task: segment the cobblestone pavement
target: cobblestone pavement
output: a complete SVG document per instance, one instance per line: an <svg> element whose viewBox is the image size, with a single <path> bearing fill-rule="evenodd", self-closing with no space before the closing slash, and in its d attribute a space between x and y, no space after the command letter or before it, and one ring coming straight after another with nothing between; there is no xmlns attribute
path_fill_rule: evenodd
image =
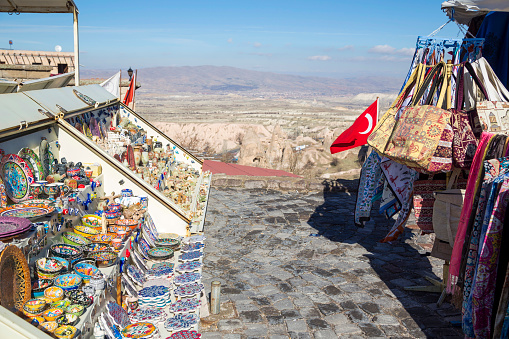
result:
<svg viewBox="0 0 509 339"><path fill-rule="evenodd" d="M422 248L416 245L416 231L406 230L400 241L391 245L378 242L386 233L390 224L384 217L376 215L363 229L357 229L352 222L355 203L355 193L306 194L259 190L212 188L205 228L206 239L203 279L208 294L212 280L221 280L221 314L202 318L201 327L202 338L348 338L352 337L433 338L461 337L460 329L451 327L449 321L459 319L459 314L447 301L438 309L436 303L440 294L404 291L405 286L429 285L424 276L441 278L442 261L422 254Z"/></svg>

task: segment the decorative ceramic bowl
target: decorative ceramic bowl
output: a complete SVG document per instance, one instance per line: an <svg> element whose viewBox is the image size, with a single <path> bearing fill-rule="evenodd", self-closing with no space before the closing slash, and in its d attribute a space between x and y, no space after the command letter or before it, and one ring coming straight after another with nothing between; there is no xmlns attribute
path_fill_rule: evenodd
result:
<svg viewBox="0 0 509 339"><path fill-rule="evenodd" d="M113 220L119 218L121 216L121 212L114 211L110 210L109 210L105 212L106 218L106 219L111 220Z"/></svg>
<svg viewBox="0 0 509 339"><path fill-rule="evenodd" d="M122 212L122 208L121 204L109 204L108 207L108 211L118 212Z"/></svg>
<svg viewBox="0 0 509 339"><path fill-rule="evenodd" d="M85 306L83 307L87 307L92 303L92 299L88 297L84 291L80 290L72 290L65 293L67 297L71 302L73 304L77 304Z"/></svg>
<svg viewBox="0 0 509 339"><path fill-rule="evenodd" d="M88 238L94 235L100 234L100 231L94 228L86 226L80 225L76 225L74 228L74 232L78 234Z"/></svg>
<svg viewBox="0 0 509 339"><path fill-rule="evenodd" d="M91 214L86 214L88 215L84 215L81 220L83 225L86 226L95 228L96 227L101 227L101 217Z"/></svg>
<svg viewBox="0 0 509 339"><path fill-rule="evenodd" d="M84 283L88 283L90 280L90 276L91 276L98 273L100 271L97 267L85 262L81 262L74 266L74 271L82 278Z"/></svg>
<svg viewBox="0 0 509 339"><path fill-rule="evenodd" d="M133 219L120 219L116 221L116 225L119 226L126 226L130 228L132 230L136 228L138 226L139 222Z"/></svg>
<svg viewBox="0 0 509 339"><path fill-rule="evenodd" d="M123 245L122 240L123 239L117 238L113 238L111 243L112 243L113 248L118 251L119 250L121 249Z"/></svg>
<svg viewBox="0 0 509 339"><path fill-rule="evenodd" d="M53 280L45 279L39 279L34 282L32 286L32 294L34 298L39 298L43 296L44 296L44 290L49 287L53 285Z"/></svg>
<svg viewBox="0 0 509 339"><path fill-rule="evenodd" d="M35 266L36 266L37 274L39 279L46 279L51 280L55 278L62 271L63 267L62 263L55 259L49 258L41 258L36 261Z"/></svg>
<svg viewBox="0 0 509 339"><path fill-rule="evenodd" d="M89 240L83 236L73 232L64 232L62 235L62 239L64 243L71 244L71 245L80 246L85 245L90 243L90 240Z"/></svg>
<svg viewBox="0 0 509 339"><path fill-rule="evenodd" d="M93 242L99 243L103 243L110 244L111 242L112 236L107 234L98 234L90 237L88 238Z"/></svg>
<svg viewBox="0 0 509 339"><path fill-rule="evenodd" d="M90 254L96 252L105 251L109 251L111 250L111 246L109 244L105 243L91 243L87 245L85 245L82 247L88 258L89 256L90 258Z"/></svg>
<svg viewBox="0 0 509 339"><path fill-rule="evenodd" d="M154 242L157 247L168 247L173 250L177 250L180 246L180 244L181 244L179 240L174 238L159 238Z"/></svg>
<svg viewBox="0 0 509 339"><path fill-rule="evenodd" d="M65 309L66 313L69 314L77 315L78 317L82 315L85 309L85 308L83 305L79 304L72 304Z"/></svg>
<svg viewBox="0 0 509 339"><path fill-rule="evenodd" d="M24 315L28 317L34 319L32 318L38 317L42 317L42 321L44 322L45 320L42 316L42 312L34 314L28 312L24 309L22 308L21 310Z"/></svg>
<svg viewBox="0 0 509 339"><path fill-rule="evenodd" d="M65 325L57 328L53 333L56 337L63 339L72 339L76 333L77 332L77 328L74 327L69 325Z"/></svg>
<svg viewBox="0 0 509 339"><path fill-rule="evenodd" d="M65 310L71 303L69 300L67 300L63 299L65 300L60 300L52 303L50 304L51 308L57 308Z"/></svg>
<svg viewBox="0 0 509 339"><path fill-rule="evenodd" d="M112 251L101 251L97 252L93 252L89 254L89 258L92 258L96 260L98 267L108 267L114 264L115 264L116 261L118 257L116 253Z"/></svg>
<svg viewBox="0 0 509 339"><path fill-rule="evenodd" d="M65 314L61 316L57 318L56 317L56 321L59 326L68 325L73 326L77 324L79 319L79 316L75 314Z"/></svg>
<svg viewBox="0 0 509 339"><path fill-rule="evenodd" d="M157 248L152 248L147 251L148 254L150 258L160 260L166 260L172 258L174 254L173 250L169 248L165 247L155 247Z"/></svg>
<svg viewBox="0 0 509 339"><path fill-rule="evenodd" d="M66 244L54 244L50 246L50 254L54 256L64 258L64 259L72 261L80 258L83 256L83 252L80 247L72 245Z"/></svg>
<svg viewBox="0 0 509 339"><path fill-rule="evenodd" d="M44 310L47 306L47 304L46 300L42 299L30 299L30 300L26 302L23 306L23 310L24 310L29 313L34 314L39 314L44 311Z"/></svg>
<svg viewBox="0 0 509 339"><path fill-rule="evenodd" d="M43 312L43 317L48 321L55 321L57 317L61 316L64 312L62 309L52 308Z"/></svg>
<svg viewBox="0 0 509 339"><path fill-rule="evenodd" d="M82 277L77 274L70 273L62 275L61 275L54 279L54 286L62 288L65 291L67 291L76 289L81 285L82 281Z"/></svg>
<svg viewBox="0 0 509 339"><path fill-rule="evenodd" d="M130 231L130 228L126 226L109 226L108 229L108 233L117 233L117 231L122 230L128 232L126 231Z"/></svg>
<svg viewBox="0 0 509 339"><path fill-rule="evenodd" d="M65 273L69 270L69 261L63 258L59 257L50 257L48 258L54 259L60 262L63 266L63 270L60 272Z"/></svg>
<svg viewBox="0 0 509 339"><path fill-rule="evenodd" d="M51 333L53 333L59 326L56 321L52 321L48 322L44 322L40 324L44 329Z"/></svg>
<svg viewBox="0 0 509 339"><path fill-rule="evenodd" d="M72 267L73 271L76 266L77 265L81 263L86 263L91 265L97 267L97 264L95 260L90 258L81 258L83 259L79 259L74 262L73 261Z"/></svg>
<svg viewBox="0 0 509 339"><path fill-rule="evenodd" d="M44 297L50 301L51 302L55 302L63 299L64 293L63 289L59 287L54 286L47 288L44 292Z"/></svg>

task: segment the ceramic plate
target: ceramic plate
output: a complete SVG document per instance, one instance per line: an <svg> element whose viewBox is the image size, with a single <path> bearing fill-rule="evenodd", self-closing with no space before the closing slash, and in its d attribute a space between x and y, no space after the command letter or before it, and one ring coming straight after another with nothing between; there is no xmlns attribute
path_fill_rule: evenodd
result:
<svg viewBox="0 0 509 339"><path fill-rule="evenodd" d="M0 165L1 169L1 173L4 183L6 189L6 193L9 198L16 203L26 199L28 197L30 184L34 183L35 181L32 173L26 162L17 155L13 154L10 154L3 157Z"/></svg>
<svg viewBox="0 0 509 339"><path fill-rule="evenodd" d="M146 322L140 322L129 325L122 330L122 335L126 338L143 338L151 336L157 331L157 328L152 323Z"/></svg>
<svg viewBox="0 0 509 339"><path fill-rule="evenodd" d="M27 218L29 219L34 218L38 218L52 213L56 210L54 207L49 205L35 204L34 205L30 204L30 201L26 201L18 204L8 206L4 208L0 209L0 216L13 217Z"/></svg>
<svg viewBox="0 0 509 339"><path fill-rule="evenodd" d="M26 232L32 227L32 223L28 219L15 217L0 216L0 238L8 237Z"/></svg>
<svg viewBox="0 0 509 339"><path fill-rule="evenodd" d="M0 207L3 208L7 206L7 196L4 182L3 181L0 173Z"/></svg>
<svg viewBox="0 0 509 339"><path fill-rule="evenodd" d="M173 334L168 338L166 339L199 339L201 338L201 334L193 330L182 330L184 331L180 331Z"/></svg>
<svg viewBox="0 0 509 339"><path fill-rule="evenodd" d="M115 302L110 301L107 305L108 311L109 314L116 324L121 327L125 327L130 324L130 321L127 312Z"/></svg>
<svg viewBox="0 0 509 339"><path fill-rule="evenodd" d="M193 296L199 293L204 289L204 285L200 283L193 283L191 284L187 284L179 286L174 290L174 295L184 297L189 296Z"/></svg>
<svg viewBox="0 0 509 339"><path fill-rule="evenodd" d="M23 148L18 152L18 156L20 156L28 165L32 171L32 172L36 181L45 179L45 177L43 177L44 171L43 167L41 163L37 154L31 149L27 147L24 148Z"/></svg>
<svg viewBox="0 0 509 339"><path fill-rule="evenodd" d="M173 256L173 250L163 247L158 247L150 249L147 252L149 256L155 259L162 259L169 258Z"/></svg>
<svg viewBox="0 0 509 339"><path fill-rule="evenodd" d="M200 278L202 277L200 273L183 273L183 274L179 276L174 279L174 283L178 285L184 284L188 284L196 282L202 279Z"/></svg>

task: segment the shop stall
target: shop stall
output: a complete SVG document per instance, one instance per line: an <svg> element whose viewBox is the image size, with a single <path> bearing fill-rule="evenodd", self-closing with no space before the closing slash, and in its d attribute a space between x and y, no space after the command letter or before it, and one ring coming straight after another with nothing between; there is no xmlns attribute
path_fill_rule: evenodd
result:
<svg viewBox="0 0 509 339"><path fill-rule="evenodd" d="M205 237L201 235L189 236L192 218L158 189L151 185L67 121L72 118L86 116L97 110L119 110L118 102L98 86L74 87L0 95L0 113L3 117L0 132L0 146L2 157L0 168L0 261L0 330L16 334L12 336L41 338L50 335L60 338L100 338L107 335L111 338L134 337L152 338L185 335L198 338L197 329L201 307L207 308L201 281L201 262Z"/></svg>

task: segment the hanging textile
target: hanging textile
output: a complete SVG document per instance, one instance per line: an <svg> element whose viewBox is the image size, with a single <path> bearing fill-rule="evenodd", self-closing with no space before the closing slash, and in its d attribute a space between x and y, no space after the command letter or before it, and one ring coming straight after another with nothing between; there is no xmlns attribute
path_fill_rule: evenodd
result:
<svg viewBox="0 0 509 339"><path fill-rule="evenodd" d="M356 206L354 214L354 222L357 227L364 227L365 222L369 221L372 205L372 199L379 181L381 173L379 162L380 158L376 152L372 151L364 163L362 167L359 183L359 186L357 195Z"/></svg>
<svg viewBox="0 0 509 339"><path fill-rule="evenodd" d="M384 185L381 200L380 198L380 203L379 214L385 214L386 218L390 218L396 214L401 208L401 204L396 198L388 183L388 181L384 179ZM382 171L382 177L385 179L385 176Z"/></svg>
<svg viewBox="0 0 509 339"><path fill-rule="evenodd" d="M482 133L480 142L473 160L468 181L462 210L459 224L454 243L455 245L452 252L449 270L449 279L447 279L447 290L449 293L454 292L459 277L462 255L463 245L465 240L466 232L472 209L473 202L480 179L482 162L486 151L493 134L487 133Z"/></svg>

